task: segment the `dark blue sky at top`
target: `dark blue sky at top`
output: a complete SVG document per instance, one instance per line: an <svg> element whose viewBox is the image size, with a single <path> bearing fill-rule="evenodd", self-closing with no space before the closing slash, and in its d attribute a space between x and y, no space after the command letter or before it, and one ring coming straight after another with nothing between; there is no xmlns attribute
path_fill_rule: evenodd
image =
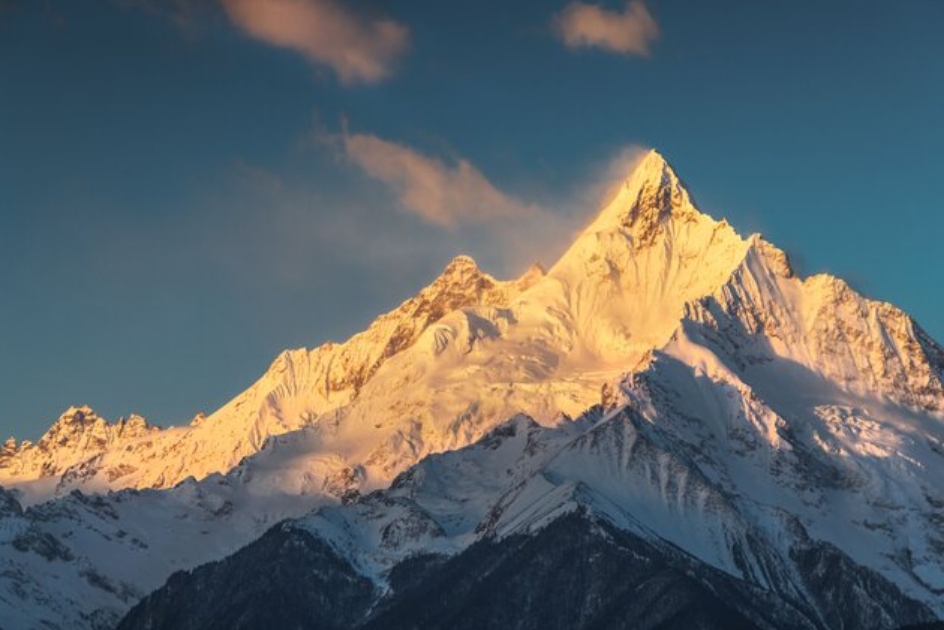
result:
<svg viewBox="0 0 944 630"><path fill-rule="evenodd" d="M521 257L484 229L442 229L398 208L394 195L353 168L322 139L344 125L435 156L463 156L507 194L585 220L595 208L571 201L621 146L655 146L672 162L704 211L729 220L743 234L759 231L788 252L803 273L835 272L869 295L903 307L938 339L944 339L944 206L941 189L944 145L944 3L934 0L816 2L651 0L647 4L662 31L648 58L566 49L554 35L550 20L567 2L458 2L390 0L370 6L411 29L411 47L390 78L376 85L342 85L332 73L292 53L250 39L210 6L186 20L116 0L0 0L0 432L34 439L69 404L89 404L111 419L135 411L160 424L184 424L198 411L212 411L257 378L280 350L345 338L431 280L454 254L469 253L487 270L503 277L521 271ZM562 243L530 247L551 264Z"/></svg>

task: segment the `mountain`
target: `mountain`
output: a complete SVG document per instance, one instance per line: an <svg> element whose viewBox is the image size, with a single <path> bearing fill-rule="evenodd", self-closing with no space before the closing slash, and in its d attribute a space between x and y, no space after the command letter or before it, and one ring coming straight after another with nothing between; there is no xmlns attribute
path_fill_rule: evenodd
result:
<svg viewBox="0 0 944 630"><path fill-rule="evenodd" d="M38 486L49 486L51 482L60 483L80 469L88 466L104 453L120 451L126 447L154 436L161 429L149 425L145 419L136 415L110 423L99 416L89 406L69 407L35 445L26 440L19 444L11 437L0 450L0 467L5 481L21 480L34 483Z"/></svg>
<svg viewBox="0 0 944 630"><path fill-rule="evenodd" d="M480 270L469 256L458 256L431 285L390 313L381 316L366 330L342 344L328 343L315 349L284 351L256 383L211 416L198 415L188 427L155 430L135 416L128 422L145 427L118 441L126 422L109 425L87 408L68 410L36 445L9 440L0 463L0 483L34 490L39 499L79 488L101 491L124 488L168 488L189 477L201 478L233 468L242 458L258 451L268 438L327 421L357 398L362 388L389 359L412 345L425 329L452 311L478 305L494 308L507 304L544 274L539 266L532 267L518 281L500 282Z"/></svg>
<svg viewBox="0 0 944 630"><path fill-rule="evenodd" d="M904 595L894 584L827 543L811 540L803 525L787 514L768 513L769 522L754 518L761 507L732 499L712 488L671 444L659 444L637 412L624 407L584 420L588 428L545 429L522 415L495 429L473 446L428 458L399 477L391 487L345 506L323 508L307 517L282 524L226 560L176 574L129 612L118 628L264 628L276 618L278 627L399 628L766 628L770 629L887 628L934 619L930 607ZM650 488L625 482L640 474L652 474L658 466L680 485L676 502L654 501L646 523L634 502ZM619 491L591 486L581 479L587 468L611 472ZM688 534L679 546L664 538L670 527ZM651 528L651 519L663 519L661 530Z"/></svg>
<svg viewBox="0 0 944 630"><path fill-rule="evenodd" d="M82 412L32 446L8 442L0 456L5 512L0 517L0 570L14 579L0 588L0 627L111 627L144 595L170 580L132 610L122 627L185 627L183 617L228 623L213 605L239 612L245 628L263 623L257 604L275 596L270 587L324 601L349 597L345 624L369 627L437 627L414 602L443 602L435 623L461 616L481 624L526 627L532 612L568 601L568 627L681 627L894 628L944 617L944 492L944 352L911 318L893 306L865 298L831 276L798 277L781 251L757 235L742 239L728 224L699 213L677 175L657 152L643 159L554 266L505 282L489 277L467 257L456 258L432 285L346 342L282 353L260 380L222 409L183 428L155 429L136 419L130 431ZM591 564L563 565L562 539L572 540L573 558L599 558L602 574L622 578L596 583ZM285 624L313 624L324 608L286 603ZM507 566L546 578L539 600ZM475 603L501 601L491 619ZM253 583L261 565L271 585ZM643 593L633 608L623 593Z"/></svg>
<svg viewBox="0 0 944 630"><path fill-rule="evenodd" d="M547 274L534 267L517 281L499 282L481 271L469 257L458 256L434 283L345 343L284 352L254 385L216 412L185 427L152 433L117 448L93 450L65 472L24 465L21 460L38 459L35 446L21 447L0 470L0 484L44 490L36 498L46 498L51 485L59 495L74 489L97 491L124 488L170 487L184 479L227 471L263 446L267 438L305 428L312 434L312 447L333 463L314 473L331 486L333 478L356 476L357 487L378 488L426 454L467 444L520 409L547 423L578 414L598 399L601 383L633 367L648 351L668 341L685 303L724 283L750 246L728 226L697 212L673 170L653 151L627 179L605 209Z"/></svg>
<svg viewBox="0 0 944 630"><path fill-rule="evenodd" d="M224 557L253 541L268 528L288 517L298 517L326 502L324 495L279 492L277 471L260 461L246 463L230 476L213 475L198 483L189 479L168 490L121 490L104 495L83 493L77 490L57 499L25 507L19 502L17 490L0 490L0 628L113 628L125 611L164 582L171 573Z"/></svg>

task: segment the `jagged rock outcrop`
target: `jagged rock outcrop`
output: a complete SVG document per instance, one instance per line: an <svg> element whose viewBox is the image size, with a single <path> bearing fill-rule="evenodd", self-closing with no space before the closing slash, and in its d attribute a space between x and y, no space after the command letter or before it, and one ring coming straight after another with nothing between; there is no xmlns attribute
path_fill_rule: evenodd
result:
<svg viewBox="0 0 944 630"><path fill-rule="evenodd" d="M99 416L89 406L69 407L35 445L26 441L18 446L13 438L8 439L0 453L0 477L21 478L26 480L64 475L73 467L110 451L115 452L134 442L138 442L160 431L159 427L150 426L145 419L135 414L112 423Z"/></svg>

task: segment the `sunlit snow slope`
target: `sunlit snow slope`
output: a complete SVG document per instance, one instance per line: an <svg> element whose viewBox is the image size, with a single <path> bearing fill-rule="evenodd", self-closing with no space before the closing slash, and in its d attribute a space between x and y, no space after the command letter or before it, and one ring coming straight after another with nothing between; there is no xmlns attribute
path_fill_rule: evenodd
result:
<svg viewBox="0 0 944 630"><path fill-rule="evenodd" d="M687 303L718 288L743 260L750 245L725 224L698 213L672 169L653 151L621 186L610 203L547 275L535 267L517 281L499 282L479 270L470 257L457 257L434 283L345 343L283 352L258 382L218 411L183 428L115 432L115 438L90 440L92 414L86 409L84 427L70 410L37 445L7 443L0 458L0 483L44 496L76 488L169 487L188 477L226 471L262 447L268 437L306 428L312 452L320 453L322 465L309 472L333 487L332 475L352 479L356 485L378 486L425 454L465 445L517 411L525 410L544 424L578 413L597 400L602 382L633 367L648 351L667 342Z"/></svg>

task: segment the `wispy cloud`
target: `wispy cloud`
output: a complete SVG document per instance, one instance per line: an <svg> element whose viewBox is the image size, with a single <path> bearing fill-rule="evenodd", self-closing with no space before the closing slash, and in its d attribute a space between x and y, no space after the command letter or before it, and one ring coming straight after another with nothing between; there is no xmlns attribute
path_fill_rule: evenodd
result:
<svg viewBox="0 0 944 630"><path fill-rule="evenodd" d="M599 5L577 1L569 3L556 18L556 26L559 34L566 46L570 48L587 48L596 47L620 54L648 56L652 43L658 39L660 32L658 25L643 2L639 0L630 0L621 12L609 10Z"/></svg>
<svg viewBox="0 0 944 630"><path fill-rule="evenodd" d="M340 137L345 157L371 177L386 184L397 194L401 207L432 223L445 227L467 224L514 220L537 216L542 212L537 206L525 203L499 190L468 159L454 158L448 162L438 157L425 155L409 147L367 134L350 134L346 132Z"/></svg>
<svg viewBox="0 0 944 630"><path fill-rule="evenodd" d="M325 65L333 69L344 83L374 83L387 78L409 45L409 30L391 19L360 16L335 0L220 0L230 19L250 36L268 44L293 50L313 63Z"/></svg>
<svg viewBox="0 0 944 630"><path fill-rule="evenodd" d="M608 162L598 167L585 185L587 191L586 206L603 208L609 205L625 181L629 178L651 149L640 145L631 144L619 147L612 153Z"/></svg>
<svg viewBox="0 0 944 630"><path fill-rule="evenodd" d="M115 0L119 3L169 13L178 24L189 27L204 8L219 6L234 25L249 36L266 44L296 52L315 66L331 68L344 84L376 83L388 78L410 46L410 33L407 27L391 19L356 11L340 0Z"/></svg>
<svg viewBox="0 0 944 630"><path fill-rule="evenodd" d="M462 250L484 255L486 260L495 261L506 271L520 270L535 261L550 265L608 202L613 190L627 178L648 150L637 145L618 147L605 159L590 165L576 176L570 192L563 195L521 197L502 190L492 182L468 159L461 157L444 158L423 153L412 147L365 133L352 133L346 127L335 135L317 123L308 141L332 144L345 162L353 165L368 177L381 183L395 195L397 206L418 217L429 226L443 228L447 234L424 233L435 241L458 243Z"/></svg>

